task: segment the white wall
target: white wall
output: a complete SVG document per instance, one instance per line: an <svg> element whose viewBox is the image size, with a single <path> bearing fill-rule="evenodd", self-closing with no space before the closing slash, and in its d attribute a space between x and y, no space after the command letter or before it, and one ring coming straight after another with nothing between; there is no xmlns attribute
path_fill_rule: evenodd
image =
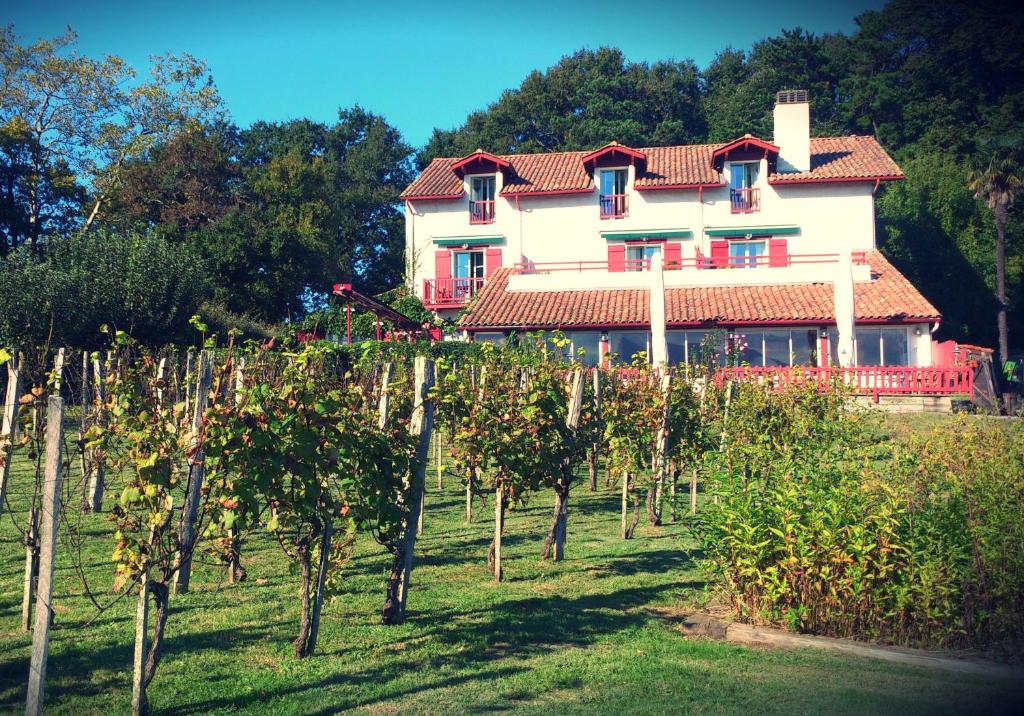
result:
<svg viewBox="0 0 1024 716"><path fill-rule="evenodd" d="M469 223L469 176L465 181L465 196L455 201L415 201L406 209L407 244L417 259L411 284L422 297L423 279L434 278L434 238L502 235L503 266L511 266L523 257L535 262L581 261L607 261L607 241L599 235L601 231L691 229L694 238L682 239L684 259L693 256L698 245L706 256L710 251L710 238L704 235L704 227L734 227L776 225L797 225L801 233L787 236L790 253L835 253L844 250L865 250L875 248L873 182L849 182L784 186L767 185L767 163L762 159L757 186L760 190L761 211L749 214L731 214L728 188L706 189L700 202L697 189L637 191L632 188L634 172L631 167L627 191L628 216L622 219L600 219L598 192L521 198L520 202L497 196L493 224L473 225ZM497 191L501 191L501 180L498 176Z"/></svg>

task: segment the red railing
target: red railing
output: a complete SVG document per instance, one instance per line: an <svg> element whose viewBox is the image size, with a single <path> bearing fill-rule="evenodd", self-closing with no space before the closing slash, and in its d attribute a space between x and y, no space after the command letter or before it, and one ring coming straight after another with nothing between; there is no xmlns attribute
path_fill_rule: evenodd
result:
<svg viewBox="0 0 1024 716"><path fill-rule="evenodd" d="M463 305L483 287L485 278L450 278L446 279L424 279L424 305L431 308L459 307Z"/></svg>
<svg viewBox="0 0 1024 716"><path fill-rule="evenodd" d="M767 384L779 389L795 385L816 384L824 389L836 382L851 388L858 393L870 395L876 403L880 395L943 395L964 394L974 397L973 369L965 366L945 367L864 366L846 368L834 367L744 367L720 368L715 375L715 382L720 385L728 379Z"/></svg>
<svg viewBox="0 0 1024 716"><path fill-rule="evenodd" d="M771 266L771 257L766 255L753 257L730 257L723 261L714 260L698 252L697 256L664 261L665 270L675 270L689 268L703 269L718 268L730 268ZM557 272L609 271L609 261L565 261L563 262L521 262L514 264L514 274L543 274ZM808 264L825 264L836 263L839 259L839 254L833 253L809 254L787 254L782 260L776 259L778 267ZM623 265L625 271L643 271L650 269L650 259L626 259ZM865 252L859 251L852 254L853 264L865 264L867 261Z"/></svg>
<svg viewBox="0 0 1024 716"><path fill-rule="evenodd" d="M495 214L495 200L471 200L469 204L470 220L470 224L488 224L494 222Z"/></svg>
<svg viewBox="0 0 1024 716"><path fill-rule="evenodd" d="M622 218L627 215L627 196L623 194L600 195L600 219L613 219Z"/></svg>
<svg viewBox="0 0 1024 716"><path fill-rule="evenodd" d="M740 213L751 213L758 212L760 208L759 188L743 188L741 189L730 189L731 213L735 214Z"/></svg>

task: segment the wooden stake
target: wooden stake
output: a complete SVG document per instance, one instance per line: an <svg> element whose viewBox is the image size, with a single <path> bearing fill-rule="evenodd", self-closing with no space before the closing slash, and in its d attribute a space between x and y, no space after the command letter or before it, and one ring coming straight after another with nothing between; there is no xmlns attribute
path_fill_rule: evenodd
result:
<svg viewBox="0 0 1024 716"><path fill-rule="evenodd" d="M696 514L697 510L697 469L693 468L691 475L689 490L690 498L690 514Z"/></svg>
<svg viewBox="0 0 1024 716"><path fill-rule="evenodd" d="M589 488L591 492L597 491L597 480L599 465L601 446L601 441L599 437L591 445L589 472L590 481ZM595 368L593 372L593 392L595 404L595 419L600 421L601 417L602 405L601 372L599 368Z"/></svg>
<svg viewBox="0 0 1024 716"><path fill-rule="evenodd" d="M503 524L504 496L503 486L499 485L495 492L495 508L494 541L494 576L496 582L501 582L503 578L502 565L502 553L501 555Z"/></svg>
<svg viewBox="0 0 1024 716"><path fill-rule="evenodd" d="M53 577L57 538L58 520L60 512L60 488L63 477L62 462L63 436L63 401L57 394L48 398L47 418L46 451L40 564L33 643L29 674L26 714L30 716L42 715L43 711L45 682L49 643L49 628L53 611Z"/></svg>
<svg viewBox="0 0 1024 716"><path fill-rule="evenodd" d="M316 591L312 612L306 651L306 656L312 655L315 649L321 617L324 592L327 575L329 569L333 530L333 525L329 521L325 524L321 539L321 552Z"/></svg>
<svg viewBox="0 0 1024 716"><path fill-rule="evenodd" d="M188 471L188 479L179 532L180 542L177 560L177 571L174 585L176 594L187 593L189 585L193 550L197 537L195 526L197 518L204 472L204 453L200 433L203 415L207 407L212 381L212 353L204 349L200 354L197 371L198 375L194 411L191 424L193 454Z"/></svg>
<svg viewBox="0 0 1024 716"><path fill-rule="evenodd" d="M393 372L393 363L389 361L383 367L380 379L380 383L378 405L378 428L383 431L386 428L389 415L390 401L390 394L389 387Z"/></svg>
<svg viewBox="0 0 1024 716"><path fill-rule="evenodd" d="M5 401L3 408L2 422L0 422L0 516L2 516L6 501L5 497L12 458L14 445L17 438L19 403L21 395L21 377L20 362L16 354L8 363L7 368L8 378Z"/></svg>
<svg viewBox="0 0 1024 716"><path fill-rule="evenodd" d="M434 405L427 395L433 384L433 362L422 356L415 358L413 407L409 428L410 434L417 437L417 447L410 474L405 481L402 492L410 499L403 535L396 547L395 556L388 582L386 600L382 612L382 623L387 624L397 624L404 620L416 538L416 532L427 465L434 412Z"/></svg>
<svg viewBox="0 0 1024 716"><path fill-rule="evenodd" d="M628 534L627 530L628 508L629 480L629 476L628 472L623 472L622 477L621 506L621 524L620 535L622 539L626 539Z"/></svg>
<svg viewBox="0 0 1024 716"><path fill-rule="evenodd" d="M84 438L87 431L87 425L90 414L88 381L89 383L89 351L82 350L82 359L79 402L80 406L79 435L79 445L84 446ZM81 500L84 509L89 497L89 460L87 456L87 452L84 447L79 448L79 458L81 477Z"/></svg>
<svg viewBox="0 0 1024 716"><path fill-rule="evenodd" d="M156 391L157 405L158 409L163 407L164 403L164 385L166 381L167 367L167 356L162 356L158 364L157 375L157 387Z"/></svg>
<svg viewBox="0 0 1024 716"><path fill-rule="evenodd" d="M147 561L145 569L140 578L139 592L137 604L135 630L135 639L132 670L132 716L142 716L148 712L148 707L144 677L145 664L148 656L148 617L150 590L149 585L149 564ZM153 543L155 530L151 530L149 544Z"/></svg>
<svg viewBox="0 0 1024 716"><path fill-rule="evenodd" d="M30 509L25 539L25 558L23 584L23 596L21 612L21 626L23 631L29 631L32 627L32 609L36 588L39 565L39 512L33 498L33 503Z"/></svg>
<svg viewBox="0 0 1024 716"><path fill-rule="evenodd" d="M90 456L91 468L87 501L84 506L85 511L97 513L102 511L102 503L105 486L105 467L102 460L97 451L92 451ZM105 375L103 366L97 358L92 361L95 395L94 419L98 425L105 425L107 420L106 409Z"/></svg>

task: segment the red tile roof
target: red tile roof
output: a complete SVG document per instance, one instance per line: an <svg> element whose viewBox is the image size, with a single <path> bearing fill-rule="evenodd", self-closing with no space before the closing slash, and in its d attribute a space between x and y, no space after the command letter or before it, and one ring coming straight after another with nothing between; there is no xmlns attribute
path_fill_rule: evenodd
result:
<svg viewBox="0 0 1024 716"><path fill-rule="evenodd" d="M904 174L872 136L811 138L811 171L795 173L774 173L768 176L769 183L900 179ZM549 193L593 191L595 187L591 173L584 167L583 160L588 152L577 151L539 154L499 155L511 164L501 195L507 196ZM722 176L712 167L712 154L726 144L707 144L641 148L647 159L636 179L635 186L637 190L722 184ZM402 194L402 198L456 199L463 195L463 182L452 169L462 158L435 158Z"/></svg>
<svg viewBox="0 0 1024 716"><path fill-rule="evenodd" d="M649 323L648 289L613 289L603 290L512 292L506 290L510 269L501 269L490 278L474 304L459 321L459 326L472 330L491 328L571 328L575 326L641 326ZM787 322L835 322L832 283L809 283L788 285L673 288L666 289L666 317L669 325L736 324ZM855 302L857 319L862 321L937 320L941 314L878 251L869 251L867 255L873 278L871 283L855 283Z"/></svg>

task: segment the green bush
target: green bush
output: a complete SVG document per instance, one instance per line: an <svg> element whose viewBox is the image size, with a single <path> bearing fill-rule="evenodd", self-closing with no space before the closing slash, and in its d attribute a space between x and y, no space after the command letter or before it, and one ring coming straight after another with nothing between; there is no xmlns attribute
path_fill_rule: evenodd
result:
<svg viewBox="0 0 1024 716"><path fill-rule="evenodd" d="M23 247L0 263L0 345L28 344L93 348L102 344L101 325L125 331L144 344L160 345L189 336L188 321L208 291L207 279L200 260L185 247L174 245L154 233L142 234L97 232L49 241L39 258Z"/></svg>
<svg viewBox="0 0 1024 716"><path fill-rule="evenodd" d="M923 437L903 437L879 444L874 423L865 413L850 410L840 395L822 394L812 388L773 393L755 386L742 386L732 402L723 451L705 453L703 468L713 497L692 520L710 587L743 618L756 623L782 624L796 631L924 645L1015 645L1024 635L1024 490L1024 433L1019 424L1000 430L963 422L953 429Z"/></svg>

